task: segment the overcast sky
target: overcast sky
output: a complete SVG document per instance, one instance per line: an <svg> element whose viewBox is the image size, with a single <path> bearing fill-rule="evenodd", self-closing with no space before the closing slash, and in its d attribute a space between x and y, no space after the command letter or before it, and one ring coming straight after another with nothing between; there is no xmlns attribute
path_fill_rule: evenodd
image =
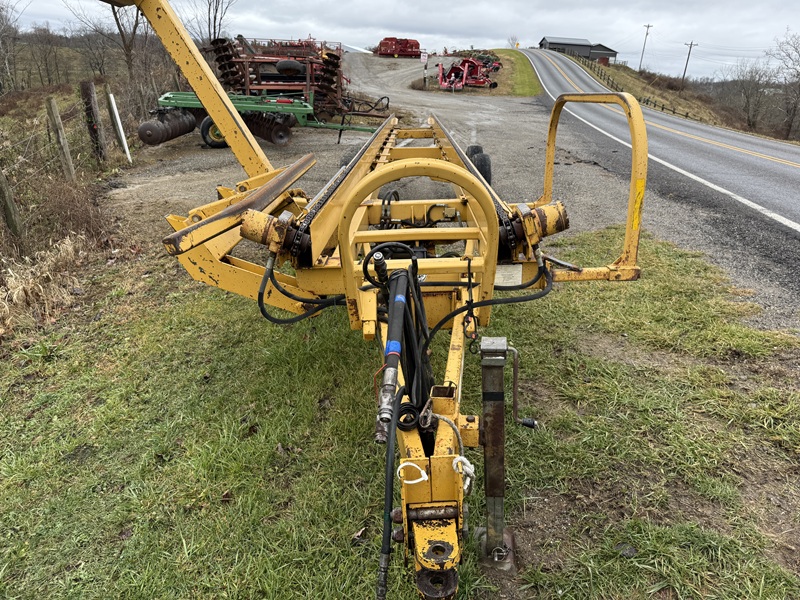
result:
<svg viewBox="0 0 800 600"><path fill-rule="evenodd" d="M522 47L536 46L544 36L581 38L608 46L619 53L618 60L638 69L644 44L643 69L681 77L687 58L690 41L698 45L692 48L687 75L691 77L717 77L726 66L735 65L737 60L758 58L790 29L794 33L800 32L800 6L782 0L709 0L702 2L683 0L618 2L614 3L580 0L560 3L537 0L496 0L492 2L473 0L433 4L420 0L381 2L374 0L236 0L228 13L227 30L233 36L240 34L250 38L305 38L309 36L359 47L374 46L385 36L417 38L425 50L441 52L445 48L504 48L512 35L518 38ZM76 21L64 2L102 13L110 13L110 8L98 0L11 0L22 13L20 23L25 30L33 24L48 24L57 31ZM173 0L172 4L180 14L192 0ZM646 24L652 25L645 44Z"/></svg>

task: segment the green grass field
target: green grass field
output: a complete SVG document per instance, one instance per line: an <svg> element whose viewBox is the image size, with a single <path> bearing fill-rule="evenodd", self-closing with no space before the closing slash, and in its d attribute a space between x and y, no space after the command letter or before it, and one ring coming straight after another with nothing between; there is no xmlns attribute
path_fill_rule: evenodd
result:
<svg viewBox="0 0 800 600"><path fill-rule="evenodd" d="M510 80L510 91L505 92L510 95L517 96L537 96L542 93L542 88L528 60L522 53L515 50L503 49L498 49L493 51L497 53L504 65L504 69L498 72L498 77L505 77L505 70L510 69L512 74L509 76Z"/></svg>
<svg viewBox="0 0 800 600"><path fill-rule="evenodd" d="M372 442L374 403L372 376L381 363L380 350L349 329L345 313L333 311L291 327L274 327L259 318L255 303L190 282L169 258L151 255L96 271L83 304L43 332L3 341L0 381L0 597L13 598L372 598L380 539L383 449ZM517 533L523 569L510 588L518 598L800 598L797 558L787 551L798 523L797 459L800 455L799 394L790 366L800 355L796 336L752 330L739 323L756 309L700 257L646 237L641 251L644 278L632 284L560 284L547 298L525 306L496 308L486 335L504 335L522 353L522 412L542 420L539 431L510 428L508 442L509 518ZM549 247L567 260L596 263L620 231L610 230L568 239ZM495 580L479 571L473 544L462 568L459 598L499 598ZM394 555L390 598L415 598L412 576ZM477 412L480 386L478 359L471 356L465 378L467 411ZM472 528L483 523L480 484L470 501Z"/></svg>

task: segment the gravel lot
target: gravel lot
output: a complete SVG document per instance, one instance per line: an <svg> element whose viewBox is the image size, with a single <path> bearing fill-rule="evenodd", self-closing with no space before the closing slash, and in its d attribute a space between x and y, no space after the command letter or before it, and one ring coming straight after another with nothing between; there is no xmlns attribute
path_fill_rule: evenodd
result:
<svg viewBox="0 0 800 600"><path fill-rule="evenodd" d="M541 193L549 110L540 99L411 90L410 82L423 76L422 66L417 60L379 58L372 55L351 53L345 58L345 73L351 80L350 88L376 97L390 96L392 109L402 111L408 124L419 125L432 113L439 117L462 147L478 142L492 158L493 185L501 197L509 203L536 199ZM156 244L170 230L161 217L167 213L186 214L187 210L215 199L215 185L230 186L247 177L230 152L205 148L197 132L157 147L144 149L139 156L139 166L123 174L119 188L110 192L108 200L128 233L144 245ZM800 328L796 286L781 282L781 275L765 279L760 268L742 268L742 252L730 252L730 241L714 239L713 228L695 224L713 221L713 215L698 208L691 222L674 218L686 209L666 195L656 194L651 186L645 198L644 227L656 236L684 247L705 252L712 261L724 269L736 287L758 290L750 299L765 307L753 324L768 328ZM581 132L566 123L559 129L555 197L565 202L570 215L572 233L624 222L629 181L602 165L603 152L626 157L628 150L609 141L605 148L590 148ZM317 164L299 185L312 195L338 170L341 159L370 136L346 131L337 146L337 132L296 128L291 143L281 149L265 142L262 146L273 165L286 165L309 151L315 153ZM431 61L428 75L436 71Z"/></svg>

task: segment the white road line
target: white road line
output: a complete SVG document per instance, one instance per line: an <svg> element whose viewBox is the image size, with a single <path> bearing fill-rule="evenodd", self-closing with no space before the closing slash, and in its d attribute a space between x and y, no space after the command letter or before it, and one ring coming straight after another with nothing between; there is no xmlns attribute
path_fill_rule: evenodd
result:
<svg viewBox="0 0 800 600"><path fill-rule="evenodd" d="M771 219L795 231L800 233L800 224L784 217L756 203L680 168L664 160L648 154L648 158L717 192L721 193ZM583 118L565 107L563 110L600 133L631 149L631 144L620 139ZM526 55L531 63L543 88L550 98L555 101L556 97L550 92L544 83L531 57Z"/></svg>

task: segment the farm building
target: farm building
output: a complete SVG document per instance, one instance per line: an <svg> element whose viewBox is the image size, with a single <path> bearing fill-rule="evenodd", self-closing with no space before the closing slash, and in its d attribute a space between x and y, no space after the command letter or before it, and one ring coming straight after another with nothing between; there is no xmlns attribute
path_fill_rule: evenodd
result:
<svg viewBox="0 0 800 600"><path fill-rule="evenodd" d="M572 38L553 37L545 36L539 43L539 49L547 49L564 53L573 53L579 56L592 60L597 60L601 58L605 58L615 61L617 56L617 52L601 44L592 44L588 39Z"/></svg>

